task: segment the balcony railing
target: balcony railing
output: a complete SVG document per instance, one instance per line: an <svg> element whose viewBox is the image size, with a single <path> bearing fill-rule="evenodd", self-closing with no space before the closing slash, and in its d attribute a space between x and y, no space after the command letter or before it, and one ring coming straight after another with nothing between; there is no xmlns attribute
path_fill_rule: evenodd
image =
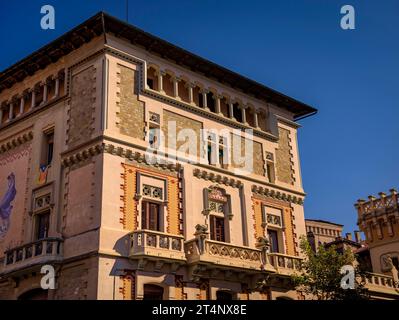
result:
<svg viewBox="0 0 399 320"><path fill-rule="evenodd" d="M7 273L13 271L38 264L44 264L58 261L62 260L62 248L63 240L58 238L46 238L27 244L7 250L5 254L3 273Z"/></svg>
<svg viewBox="0 0 399 320"><path fill-rule="evenodd" d="M296 256L291 256L283 254L277 253L269 253L268 256L269 260L271 264L276 270L278 273L283 274L290 275L294 273L295 271L299 271L302 259Z"/></svg>
<svg viewBox="0 0 399 320"><path fill-rule="evenodd" d="M370 291L377 292L389 293L398 294L399 297L399 287L397 287L399 284L396 284L396 287L394 282L393 277L381 274L371 273L367 273L366 277L365 278L365 287L369 289Z"/></svg>
<svg viewBox="0 0 399 320"><path fill-rule="evenodd" d="M196 263L201 262L224 266L257 270L263 270L265 266L263 262L261 250L238 246L227 243L219 242L206 239L204 241L204 248L200 248L200 243L196 238L185 242L185 249L188 263Z"/></svg>
<svg viewBox="0 0 399 320"><path fill-rule="evenodd" d="M160 258L164 258L178 260L186 260L184 250L184 236L173 235L161 232L148 230L139 230L131 233L130 236L130 253L129 255L131 258L145 256L150 256Z"/></svg>

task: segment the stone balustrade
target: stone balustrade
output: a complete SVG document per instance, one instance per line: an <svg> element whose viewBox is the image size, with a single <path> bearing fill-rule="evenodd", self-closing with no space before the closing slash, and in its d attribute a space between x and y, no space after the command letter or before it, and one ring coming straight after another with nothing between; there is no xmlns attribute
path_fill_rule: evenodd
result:
<svg viewBox="0 0 399 320"><path fill-rule="evenodd" d="M46 238L37 241L13 248L5 251L4 267L2 273L9 273L15 270L37 265L42 265L62 261L62 250L63 240L58 238Z"/></svg>
<svg viewBox="0 0 399 320"><path fill-rule="evenodd" d="M206 239L203 242L203 249L201 242L196 239L192 239L185 243L185 249L188 263L208 263L221 266L232 267L246 269L250 269L259 271L268 269L266 265L264 264L262 256L262 251L258 249L253 249L248 247L238 246L227 243L214 241Z"/></svg>
<svg viewBox="0 0 399 320"><path fill-rule="evenodd" d="M369 201L361 200L363 199L358 200L355 206L357 208L359 217L363 215L375 212L380 210L382 211L387 209L398 210L399 206L399 197L397 192L395 189L391 189L389 195L384 194L386 193L380 192L379 195L380 197L378 198L371 196L368 197Z"/></svg>
<svg viewBox="0 0 399 320"><path fill-rule="evenodd" d="M130 250L129 257L132 258L145 256L150 257L164 258L176 260L185 260L184 245L184 236L173 235L161 232L148 230L138 230L130 233Z"/></svg>
<svg viewBox="0 0 399 320"><path fill-rule="evenodd" d="M294 273L295 271L299 271L302 259L296 256L292 256L278 253L269 253L268 256L271 265L275 268L277 272L281 274L290 275Z"/></svg>

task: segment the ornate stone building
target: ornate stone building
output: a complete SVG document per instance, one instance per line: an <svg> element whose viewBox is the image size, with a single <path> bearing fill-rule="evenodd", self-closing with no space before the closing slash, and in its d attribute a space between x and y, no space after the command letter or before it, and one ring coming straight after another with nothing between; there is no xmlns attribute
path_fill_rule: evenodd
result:
<svg viewBox="0 0 399 320"><path fill-rule="evenodd" d="M301 177L297 141L298 119L316 113L315 109L197 56L103 13L99 13L61 37L0 74L0 256L0 299L48 298L53 299L275 299L281 298L302 299L302 295L291 287L289 277L300 260L299 237L306 234L303 206L304 194ZM248 141L252 170L240 172L242 165L234 160L232 140L239 140L241 152ZM56 287L47 291L40 288L41 268L44 264L55 267ZM163 137L185 136L187 128L196 142L190 154L181 151L186 140L166 141L162 149ZM228 135L220 136L205 130L227 130ZM246 129L252 129L251 139L243 133ZM187 161L194 154L200 161Z"/></svg>
<svg viewBox="0 0 399 320"><path fill-rule="evenodd" d="M318 247L336 240L337 238L342 236L343 225L338 224L323 220L311 219L305 219L305 222L307 234L307 238L313 250L317 251Z"/></svg>
<svg viewBox="0 0 399 320"><path fill-rule="evenodd" d="M396 282L397 293L399 293L399 279L398 275L399 265L399 197L396 189L391 189L389 196L383 192L379 193L379 198L372 196L368 196L368 201L360 199L355 205L358 215L358 226L365 235L374 277L380 275L379 281L373 282L372 285L384 284L388 287L392 287Z"/></svg>

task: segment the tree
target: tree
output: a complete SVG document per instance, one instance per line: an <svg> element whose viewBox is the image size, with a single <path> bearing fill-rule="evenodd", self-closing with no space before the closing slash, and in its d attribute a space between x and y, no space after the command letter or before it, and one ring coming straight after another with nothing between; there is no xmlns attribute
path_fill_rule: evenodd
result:
<svg viewBox="0 0 399 320"><path fill-rule="evenodd" d="M320 300L357 300L368 299L367 289L364 288L364 283L362 279L364 279L363 271L358 268L355 257L349 248L342 254L337 252L334 246L327 248L320 246L317 252L313 251L306 237L301 237L300 247L304 254L304 260L300 267L300 273L292 276L293 283L300 290L314 298ZM343 289L341 286L341 281L344 275L340 272L342 267L346 265L350 265L354 267L355 275L355 289Z"/></svg>

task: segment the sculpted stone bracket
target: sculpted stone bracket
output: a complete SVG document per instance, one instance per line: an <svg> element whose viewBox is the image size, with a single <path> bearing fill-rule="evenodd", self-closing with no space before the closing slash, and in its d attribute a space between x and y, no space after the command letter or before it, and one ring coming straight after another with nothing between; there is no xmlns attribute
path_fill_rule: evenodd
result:
<svg viewBox="0 0 399 320"><path fill-rule="evenodd" d="M4 153L17 147L33 139L33 132L31 131L26 133L25 133L18 136L0 144L0 154Z"/></svg>
<svg viewBox="0 0 399 320"><path fill-rule="evenodd" d="M112 144L100 143L101 144L94 145L78 151L70 155L66 156L62 159L62 164L64 167L68 167L86 160L92 157L102 153L106 153L118 156L138 163L142 163L150 166L175 173L180 170L180 165L172 163L148 163L146 159L145 155L139 152L133 152L132 150L116 146Z"/></svg>
<svg viewBox="0 0 399 320"><path fill-rule="evenodd" d="M217 174L203 170L198 169L194 169L193 174L196 177L200 179L208 180L215 183L222 184L233 187L238 188L242 186L242 182L239 180L218 174Z"/></svg>
<svg viewBox="0 0 399 320"><path fill-rule="evenodd" d="M303 205L303 198L296 196L291 195L284 192L277 191L272 189L260 187L253 184L252 188L252 192L256 194L275 199L285 201L296 204Z"/></svg>

